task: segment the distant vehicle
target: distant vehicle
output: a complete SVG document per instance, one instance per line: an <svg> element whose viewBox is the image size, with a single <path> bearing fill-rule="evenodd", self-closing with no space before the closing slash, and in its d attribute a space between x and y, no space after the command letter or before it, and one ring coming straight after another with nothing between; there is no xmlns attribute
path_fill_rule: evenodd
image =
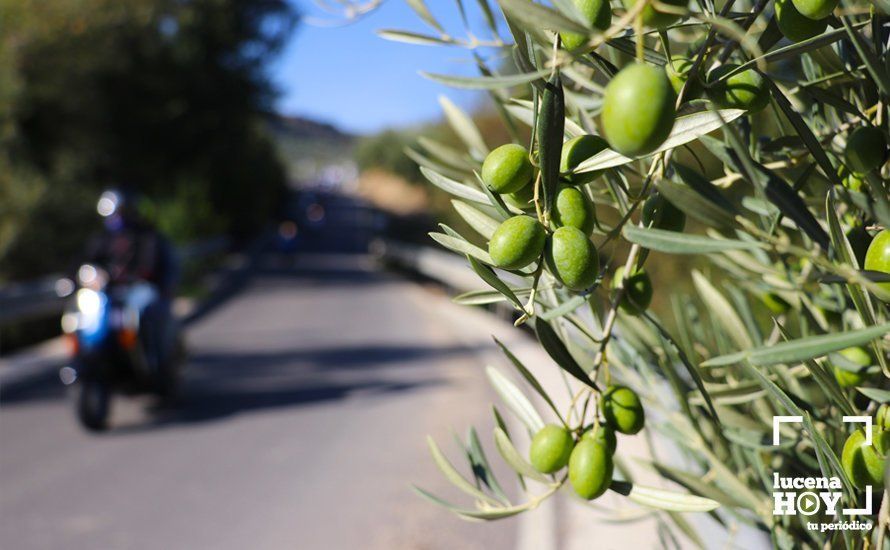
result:
<svg viewBox="0 0 890 550"><path fill-rule="evenodd" d="M73 348L71 364L62 368L59 375L63 382L72 387L77 418L84 427L92 431L105 430L109 416L112 394L116 392L127 394L154 393L164 398L174 398L178 388L181 368L184 358L184 346L177 332L174 352L164 362L151 357L151 350L157 348L150 339L160 337L151 327L152 304L157 302L157 289L146 281L112 282L104 268L91 264L84 264L77 271L75 296L63 317L63 328Z"/></svg>

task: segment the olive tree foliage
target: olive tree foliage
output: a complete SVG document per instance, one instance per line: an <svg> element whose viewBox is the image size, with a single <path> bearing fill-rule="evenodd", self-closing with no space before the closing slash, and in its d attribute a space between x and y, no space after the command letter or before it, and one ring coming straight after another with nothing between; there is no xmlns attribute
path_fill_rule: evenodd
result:
<svg viewBox="0 0 890 550"><path fill-rule="evenodd" d="M611 22L593 18L588 1L477 0L487 33L444 28L423 0L410 1L429 31L385 30L386 39L467 50L479 76L424 75L446 85L487 91L508 129L531 128L531 140L522 141L534 170L525 205L493 190L482 166L494 147L459 108L443 98L444 114L465 145L461 150L422 138L414 150L427 180L454 196L455 209L479 235L461 235L445 225L431 237L442 246L463 255L480 278L480 289L454 298L460 304L512 303L519 323L533 326L542 347L575 385L567 400L548 395L519 357L504 348L506 362L517 369L522 385L490 367L488 376L507 408L532 436L542 428L544 412L578 438L590 425L602 422L597 406L606 388L620 382L642 398L651 430L683 457L682 467L652 458L649 468L682 488L676 492L637 486L623 467L619 444L611 489L644 506L691 539L702 542L679 511L709 512L724 525L752 524L768 533L777 548L884 546L890 509L885 493L875 492L875 512L872 532L809 530L806 521L835 521L834 516L773 516L772 475L838 478L843 485L842 507L859 507L865 496L844 446L856 426L842 422L843 415L871 415L888 399L888 266L877 262L866 270L868 242L890 225L886 159L889 90L888 2L822 2L754 0L631 1L605 3ZM473 476L462 475L433 441L428 442L436 465L474 504L458 507L420 489L422 495L466 518L493 520L526 512L567 484L567 474L543 474L525 458L519 434L509 432L502 409L495 407L494 444L502 459L527 483L521 499L509 498L498 483L473 428L462 449ZM613 79L635 63L667 71L677 90L651 99L672 98L670 132L629 155L620 134L633 112L608 112ZM591 238L601 262L594 281L582 289L565 283L564 265L546 259L555 249L557 193L568 179L597 211ZM696 268L680 275L692 284L655 286L665 311L621 307L637 291L631 278L681 255L694 257ZM534 248L532 232L515 231L508 242L533 248L533 261L514 253L509 267L474 242L493 239L505 221L520 214L535 219L546 232L547 246ZM604 135L611 146L576 163L560 163L565 141L586 134ZM644 215L644 205L655 197L672 205L670 217L688 217L688 227ZM781 446L771 446L774 415L802 416L802 427L784 429ZM812 19L792 10L809 5L824 10ZM867 127L872 134L864 143L853 143L852 134ZM537 411L526 395L536 393L549 410ZM454 7L464 14L470 2L458 1ZM516 71L500 72L507 58ZM644 84L639 80L622 85L631 90Z"/></svg>

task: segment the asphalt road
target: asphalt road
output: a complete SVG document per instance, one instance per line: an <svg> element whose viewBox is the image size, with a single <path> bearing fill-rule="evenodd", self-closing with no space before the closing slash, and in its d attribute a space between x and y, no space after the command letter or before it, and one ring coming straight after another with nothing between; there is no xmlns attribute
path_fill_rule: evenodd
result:
<svg viewBox="0 0 890 550"><path fill-rule="evenodd" d="M259 257L255 272L245 285L191 325L187 336L191 354L181 407L166 411L153 410L150 399L118 399L114 404L112 427L107 434L91 435L79 430L62 387L53 376L3 390L0 400L0 547L11 549L355 549L514 548L517 535L517 519L490 524L465 523L421 500L409 489L411 481L453 497L429 458L423 437L430 433L451 449L452 432L473 423L490 426L489 395L476 349L460 338L440 313L448 300L401 278L377 272L362 253L368 220L346 200L327 204L327 227L301 235L304 245L298 253L267 252Z"/></svg>

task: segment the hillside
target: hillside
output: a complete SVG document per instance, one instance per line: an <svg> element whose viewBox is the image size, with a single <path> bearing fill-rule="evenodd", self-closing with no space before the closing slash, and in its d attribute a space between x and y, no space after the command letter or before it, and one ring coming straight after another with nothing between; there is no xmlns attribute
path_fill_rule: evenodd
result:
<svg viewBox="0 0 890 550"><path fill-rule="evenodd" d="M323 169L332 166L352 165L352 159L355 137L341 131L332 125L296 116L280 115L269 119L269 128L289 175L290 181L305 182L317 178Z"/></svg>

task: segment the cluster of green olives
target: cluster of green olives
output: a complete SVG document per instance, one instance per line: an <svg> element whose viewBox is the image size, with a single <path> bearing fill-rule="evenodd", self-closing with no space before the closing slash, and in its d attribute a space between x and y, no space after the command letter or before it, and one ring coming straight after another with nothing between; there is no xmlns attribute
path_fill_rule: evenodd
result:
<svg viewBox="0 0 890 550"><path fill-rule="evenodd" d="M560 167L562 178L554 197L549 229L532 215L521 214L511 217L500 224L489 241L488 251L494 265L506 270L520 270L542 258L551 273L568 289L579 292L588 289L597 281L600 265L597 249L589 238L597 222L595 206L579 187L593 181L601 175L598 171L575 174L574 170L579 164L609 147L605 139L594 135L582 135L566 141L563 146ZM524 210L532 210L534 169L529 159L528 151L521 145L507 144L494 149L485 159L482 169L482 181L494 192L501 193L510 204ZM651 281L645 270L637 269L625 279L623 268L619 267L613 275L612 289L624 288L620 306L627 313L638 316L649 307L653 293ZM670 231L684 231L686 215L657 193L649 197L642 207L642 222L645 226Z"/></svg>
<svg viewBox="0 0 890 550"><path fill-rule="evenodd" d="M734 64L724 64L715 68L704 78L692 73L694 63L688 56L676 55L669 59L664 70L641 63L632 64L621 70L607 85L603 99L602 120L603 131L611 148L625 156L640 157L655 151L669 136L674 125L677 94L691 78L684 96L688 98L699 97L706 87L707 95L718 107L743 109L751 113L759 112L769 103L770 93L768 83L758 71L752 68L741 70ZM825 32L829 18L840 0L775 0L775 18L782 35L795 42L806 40ZM684 8L689 0L663 0L656 4L650 3L640 13L642 24L650 28L664 29L682 17L667 7ZM612 15L608 0L572 0L592 28L603 31L610 27ZM564 48L573 50L586 45L586 36L563 32L560 39ZM640 0L622 0L625 8L630 11Z"/></svg>
<svg viewBox="0 0 890 550"><path fill-rule="evenodd" d="M598 173L571 174L572 170L584 160L607 148L606 141L597 136L585 135L569 140L562 149L561 169L566 175L555 194L551 217L552 233L533 216L522 214L507 219L496 229L489 242L489 253L494 264L502 269L516 270L524 268L543 257L551 273L566 287L574 291L582 291L594 285L599 273L599 259L597 249L589 239L596 223L596 213L592 203L577 186L589 182L598 177ZM521 209L532 209L534 170L525 147L508 143L492 151L483 162L482 178L492 191L505 195L509 203Z"/></svg>
<svg viewBox="0 0 890 550"><path fill-rule="evenodd" d="M863 429L856 430L846 440L842 450L841 463L845 473L854 486L860 489L864 489L870 485L873 489L878 489L884 486L884 478L885 460L890 447L890 406L883 404L878 409L872 426L872 440L870 444L866 444L866 435Z"/></svg>
<svg viewBox="0 0 890 550"><path fill-rule="evenodd" d="M613 457L617 447L616 431L628 435L636 434L643 428L645 420L643 407L636 392L624 386L610 386L601 397L600 408L603 420L581 430L580 437L576 438L574 433L564 426L555 424L547 424L533 436L530 449L530 462L535 469L543 473L552 474L568 466L568 479L575 492L581 497L588 500L596 499L608 489L611 483L614 464Z"/></svg>

